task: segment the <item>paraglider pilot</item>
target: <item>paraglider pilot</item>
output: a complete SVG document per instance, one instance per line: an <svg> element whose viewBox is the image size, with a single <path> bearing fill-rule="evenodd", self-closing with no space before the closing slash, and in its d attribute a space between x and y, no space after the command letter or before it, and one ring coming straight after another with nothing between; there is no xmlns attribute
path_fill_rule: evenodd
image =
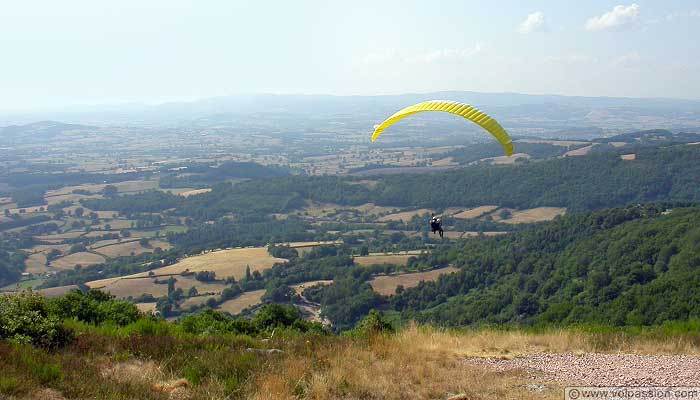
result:
<svg viewBox="0 0 700 400"><path fill-rule="evenodd" d="M444 231L441 225L442 223L441 218L438 217L433 214L432 214L430 222L431 227L431 231L434 235L437 232L442 239Z"/></svg>

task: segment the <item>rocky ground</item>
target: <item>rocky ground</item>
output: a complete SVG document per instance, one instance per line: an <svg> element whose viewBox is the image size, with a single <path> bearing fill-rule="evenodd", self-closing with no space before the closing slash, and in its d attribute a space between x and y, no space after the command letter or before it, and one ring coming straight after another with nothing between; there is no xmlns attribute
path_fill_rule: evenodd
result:
<svg viewBox="0 0 700 400"><path fill-rule="evenodd" d="M512 371L522 371L533 379L559 382L557 383L587 386L700 386L700 357L681 355L646 355L586 353L582 354L566 353L562 354L540 353L508 359L484 358L468 358L463 361L469 364L503 372Z"/></svg>

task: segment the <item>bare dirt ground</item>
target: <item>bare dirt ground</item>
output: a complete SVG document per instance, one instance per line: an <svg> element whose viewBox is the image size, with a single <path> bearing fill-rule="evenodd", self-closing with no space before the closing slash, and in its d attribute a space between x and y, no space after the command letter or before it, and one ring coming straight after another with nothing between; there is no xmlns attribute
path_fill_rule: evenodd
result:
<svg viewBox="0 0 700 400"><path fill-rule="evenodd" d="M467 358L464 363L500 372L522 372L530 378L540 381L553 381L558 383L587 386L700 386L700 357L685 355L652 355L585 353L581 354L569 353L559 354L542 353L518 357L513 359L487 358Z"/></svg>

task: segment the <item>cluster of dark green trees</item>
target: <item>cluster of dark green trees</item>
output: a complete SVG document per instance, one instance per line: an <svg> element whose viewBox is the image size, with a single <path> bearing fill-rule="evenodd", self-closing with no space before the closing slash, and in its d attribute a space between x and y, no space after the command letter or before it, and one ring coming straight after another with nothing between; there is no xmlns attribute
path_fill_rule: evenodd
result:
<svg viewBox="0 0 700 400"><path fill-rule="evenodd" d="M493 204L515 208L528 208L542 206L563 206L572 211L586 211L637 203L664 201L700 201L700 187L695 180L700 174L700 146L679 145L659 148L639 147L634 161L622 160L617 152L604 152L581 157L556 158L514 166L479 166L430 175L398 175L379 178L379 183L371 189L355 182L355 177L311 177L295 176L245 182L234 185L220 184L210 193L184 199L177 196L154 192L122 197L112 200L91 200L83 202L87 207L98 210L116 210L127 213L163 211L172 208L177 208L176 214L201 220L218 218L227 214L254 215L288 211L300 208L309 200L347 205L357 205L369 202L389 206L443 208L455 206L466 207Z"/></svg>
<svg viewBox="0 0 700 400"><path fill-rule="evenodd" d="M388 299L373 295L366 283L367 277L358 272L337 279L332 287L319 288L312 296L324 304L324 313L335 321L346 324L356 321L370 308L391 309L403 318L456 326L480 323L542 325L562 324L655 325L670 321L684 321L700 318L700 208L666 204L652 204L613 209L565 217L551 223L504 236L470 240L444 245L428 255L419 257L414 263L419 267L459 266L460 272L443 276L435 282L423 282L414 288L403 290Z"/></svg>
<svg viewBox="0 0 700 400"><path fill-rule="evenodd" d="M166 169L166 174L160 178L160 186L164 188L180 188L205 187L228 180L235 179L265 179L290 175L290 171L285 168L274 166L267 166L251 162L231 162L222 163L219 167L209 163L191 163L180 166L187 168L180 171L187 172L187 176L183 177L178 177L177 172L169 174Z"/></svg>
<svg viewBox="0 0 700 400"><path fill-rule="evenodd" d="M94 290L83 292L76 290L64 296L53 299L47 299L35 293L25 292L13 295L0 295L0 340L6 340L19 344L30 344L41 347L54 348L62 346L74 340L75 334L68 321L73 321L93 326L133 327L130 332L145 334L165 333L176 330L189 334L201 335L238 334L254 336L280 327L303 332L329 333L322 325L304 320L296 308L277 304L270 304L263 307L250 319L234 318L210 309L183 318L173 327L163 325L165 322L155 317L142 314L133 303L119 300L108 294Z"/></svg>

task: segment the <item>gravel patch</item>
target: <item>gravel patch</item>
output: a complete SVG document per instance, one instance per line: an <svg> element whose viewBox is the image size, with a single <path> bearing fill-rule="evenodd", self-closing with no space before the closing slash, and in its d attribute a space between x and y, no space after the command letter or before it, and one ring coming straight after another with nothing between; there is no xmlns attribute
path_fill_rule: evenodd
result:
<svg viewBox="0 0 700 400"><path fill-rule="evenodd" d="M563 383L587 386L700 386L700 357L681 355L646 355L587 353L580 355L569 353L562 354L540 353L511 359L481 358L467 358L463 360L470 365L482 367L499 372L517 371L524 372L529 378L542 379Z"/></svg>

